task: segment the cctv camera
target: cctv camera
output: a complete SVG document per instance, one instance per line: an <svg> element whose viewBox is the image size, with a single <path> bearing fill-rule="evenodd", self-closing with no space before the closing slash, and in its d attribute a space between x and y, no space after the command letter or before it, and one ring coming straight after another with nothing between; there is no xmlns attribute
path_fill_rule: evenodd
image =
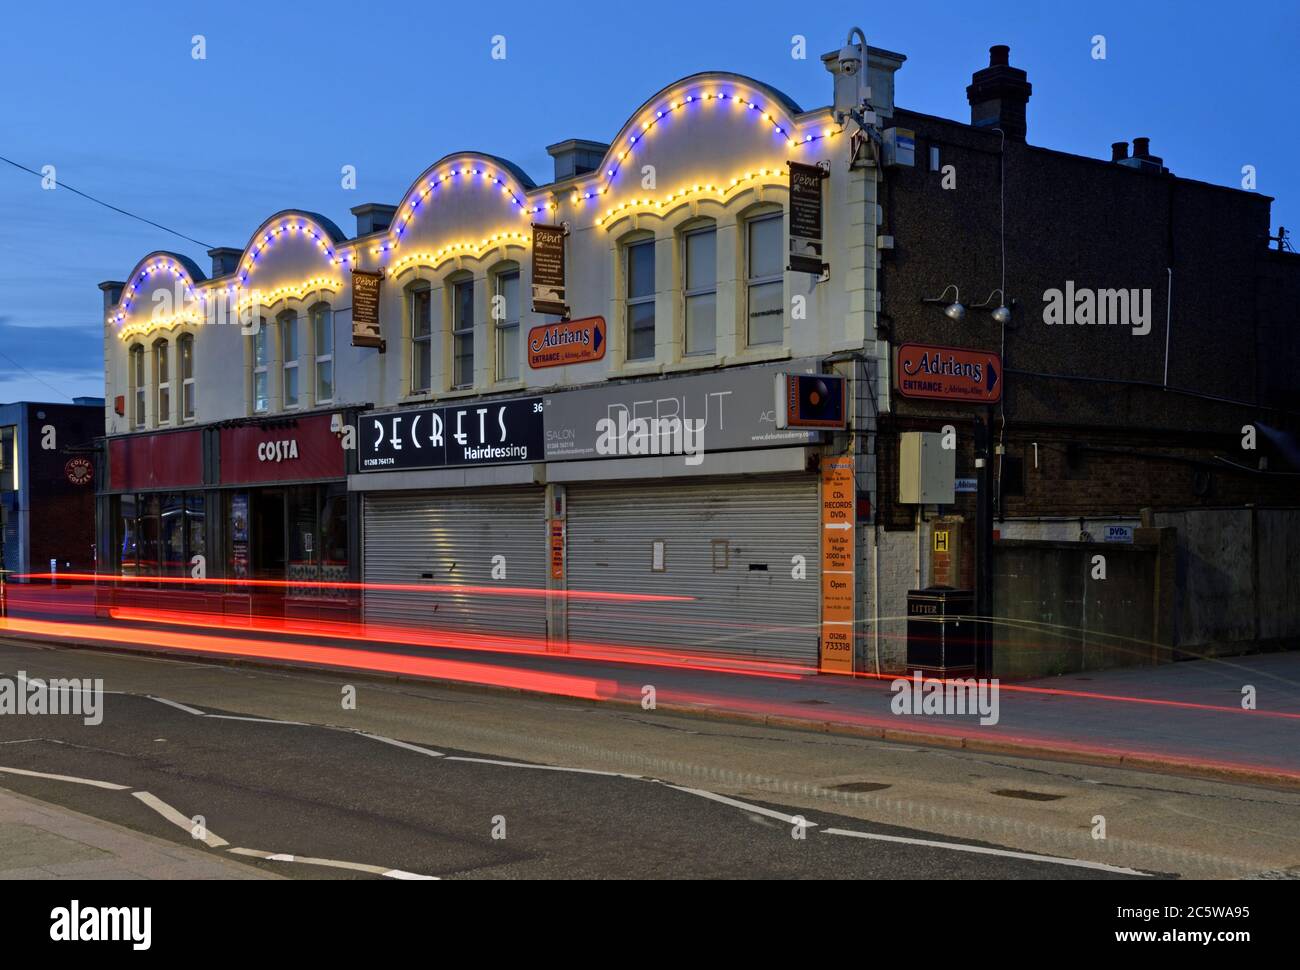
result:
<svg viewBox="0 0 1300 970"><path fill-rule="evenodd" d="M856 75L861 66L861 52L856 46L847 45L841 49L838 59L839 69L842 74L850 77Z"/></svg>

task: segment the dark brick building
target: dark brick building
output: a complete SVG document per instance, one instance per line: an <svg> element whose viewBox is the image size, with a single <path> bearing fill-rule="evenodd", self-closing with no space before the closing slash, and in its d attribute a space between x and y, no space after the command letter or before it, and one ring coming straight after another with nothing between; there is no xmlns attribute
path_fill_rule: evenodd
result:
<svg viewBox="0 0 1300 970"><path fill-rule="evenodd" d="M1109 161L1067 154L1029 144L1030 78L1009 64L1009 50L999 45L969 86L970 124L896 108L886 123L914 136L915 164L881 166L882 233L893 238L880 260L881 336L895 349L907 342L1000 352L1005 370L1002 401L989 414L1003 452L995 461L995 529L1003 540L1073 541L1095 539L1107 523L1160 526L1162 513L1300 506L1300 461L1296 460L1300 423L1300 255L1282 251L1272 235L1269 196L1179 178L1176 159L1159 159L1143 137L1111 145ZM879 526L886 532L930 531L936 518L970 537L976 496L958 493L955 505L923 509L897 502L899 434L958 428L957 477L974 477L973 407L903 398L891 373L891 397L881 416L877 444ZM1249 589L1225 585L1214 592L1236 602L1249 595L1257 617L1282 609L1290 587L1265 589L1260 562L1257 556L1234 571L1255 576ZM1185 528L1178 545L1177 588L1165 610L1187 612L1181 601L1197 596L1198 559ZM1096 296L1079 300L1081 321L1107 308L1137 310L1121 323L1054 323L1069 292ZM952 570L940 578L961 586L971 583L973 541L962 541ZM1210 548L1252 541L1209 524L1204 538ZM1066 622L1075 604L1030 603L1025 609ZM1004 327L989 312L1004 303L1012 309ZM919 578L936 579L917 551ZM958 295L965 312L944 313ZM1098 133L1102 145L1119 133Z"/></svg>
<svg viewBox="0 0 1300 970"><path fill-rule="evenodd" d="M95 565L94 512L95 437L102 433L103 399L78 397L72 405L24 402L0 405L0 564L7 575L48 571L53 559L59 571L93 571Z"/></svg>

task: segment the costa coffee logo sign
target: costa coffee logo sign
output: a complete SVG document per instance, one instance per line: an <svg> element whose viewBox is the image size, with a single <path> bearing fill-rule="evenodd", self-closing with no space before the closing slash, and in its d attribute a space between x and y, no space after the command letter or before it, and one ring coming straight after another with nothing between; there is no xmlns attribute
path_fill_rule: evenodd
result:
<svg viewBox="0 0 1300 970"><path fill-rule="evenodd" d="M279 462L299 459L298 444L296 438L283 440L259 442L257 449L257 457L260 462Z"/></svg>
<svg viewBox="0 0 1300 970"><path fill-rule="evenodd" d="M78 457L70 460L65 464L65 476L68 482L74 485L87 485L93 478L93 465L87 458Z"/></svg>

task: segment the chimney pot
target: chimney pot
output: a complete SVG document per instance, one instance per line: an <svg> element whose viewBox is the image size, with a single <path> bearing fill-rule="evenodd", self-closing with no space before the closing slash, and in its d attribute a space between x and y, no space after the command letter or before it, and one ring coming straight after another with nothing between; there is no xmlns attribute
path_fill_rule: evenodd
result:
<svg viewBox="0 0 1300 970"><path fill-rule="evenodd" d="M1112 143L1112 162L1122 161L1128 157L1128 142L1124 141Z"/></svg>
<svg viewBox="0 0 1300 970"><path fill-rule="evenodd" d="M1007 140L1025 141L1027 127L1026 108L1032 92L1032 85L1028 82L1026 72L1009 64L1009 45L995 45L990 48L990 65L974 73L971 84L966 89L971 111L971 125L980 128L1001 130Z"/></svg>
<svg viewBox="0 0 1300 970"><path fill-rule="evenodd" d="M1150 157L1150 141L1149 137L1135 137L1133 140L1133 156L1137 158L1146 158Z"/></svg>

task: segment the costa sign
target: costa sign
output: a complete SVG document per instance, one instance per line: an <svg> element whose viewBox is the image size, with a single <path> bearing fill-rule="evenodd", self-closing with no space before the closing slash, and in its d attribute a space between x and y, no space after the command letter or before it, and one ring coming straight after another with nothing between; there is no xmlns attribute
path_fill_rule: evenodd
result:
<svg viewBox="0 0 1300 970"><path fill-rule="evenodd" d="M528 340L529 366L534 369L597 361L604 357L606 342L606 324L603 317L598 316L530 328Z"/></svg>
<svg viewBox="0 0 1300 970"><path fill-rule="evenodd" d="M980 404L994 404L1002 398L1002 369L1000 356L993 352L908 343L900 346L896 356L895 381L900 395L909 398Z"/></svg>

